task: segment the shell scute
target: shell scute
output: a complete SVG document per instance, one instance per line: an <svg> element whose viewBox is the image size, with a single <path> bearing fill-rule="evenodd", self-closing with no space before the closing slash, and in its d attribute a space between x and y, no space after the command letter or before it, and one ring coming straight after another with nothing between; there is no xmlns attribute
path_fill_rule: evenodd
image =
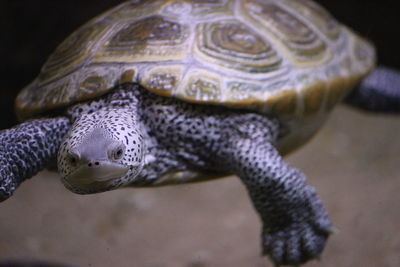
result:
<svg viewBox="0 0 400 267"><path fill-rule="evenodd" d="M298 97L297 93L295 89L291 89L293 90L289 90L279 91L272 95L271 96L267 101L269 109L269 113L274 114L279 114L283 117L288 116L293 116L298 108Z"/></svg>
<svg viewBox="0 0 400 267"><path fill-rule="evenodd" d="M340 24L336 21L328 11L321 6L309 0L299 0L295 1L289 0L282 0L285 4L285 5L289 7L293 10L297 12L302 16L310 20L312 24L322 32L326 36L331 40L335 41L339 39L342 33L342 28Z"/></svg>
<svg viewBox="0 0 400 267"><path fill-rule="evenodd" d="M82 27L69 36L68 38L61 43L48 59L42 68L39 77L39 81L43 84L55 79L81 67L91 56L91 52L96 44L96 40L100 38L110 29L109 25L102 21L100 21L93 24Z"/></svg>
<svg viewBox="0 0 400 267"><path fill-rule="evenodd" d="M324 42L309 26L296 16L280 5L278 1L247 0L243 2L243 9L251 20L260 25L262 29L265 29L271 32L284 43L284 44L291 52L296 59L300 61L305 61L316 58L321 58L324 54L327 48L326 44Z"/></svg>
<svg viewBox="0 0 400 267"><path fill-rule="evenodd" d="M79 88L77 94L77 98L80 99L86 99L91 96L95 93L99 91L103 91L107 89L107 81L104 77L100 76L95 73L92 73L94 74L88 76L79 84Z"/></svg>
<svg viewBox="0 0 400 267"><path fill-rule="evenodd" d="M120 78L120 79L119 83L121 84L126 83L130 83L135 81L136 74L137 72L134 68L130 69L129 68L124 71L123 72Z"/></svg>
<svg viewBox="0 0 400 267"><path fill-rule="evenodd" d="M222 92L221 91L222 87L221 80L218 76L210 74L206 71L197 70L199 71L193 71L193 74L189 74L187 80L183 84L180 91L177 96L184 99L189 99L194 102L203 103L219 103L222 96Z"/></svg>
<svg viewBox="0 0 400 267"><path fill-rule="evenodd" d="M196 43L197 47L194 54L200 58L204 58L204 61L209 62L223 66L227 68L234 69L246 72L268 72L279 68L281 62L280 58L270 44L253 30L239 21L233 20L224 20L212 23L203 23L198 26L198 39Z"/></svg>
<svg viewBox="0 0 400 267"><path fill-rule="evenodd" d="M305 90L303 90L304 104L304 116L307 116L312 115L316 113L322 109L324 104L324 99L327 95L326 84L322 81L318 82L314 82Z"/></svg>
<svg viewBox="0 0 400 267"><path fill-rule="evenodd" d="M225 15L231 16L233 13L233 9L232 5L234 4L234 1L226 0L186 0L185 3L190 3L192 7L191 10L191 16L203 18L214 18L220 16L227 16Z"/></svg>
<svg viewBox="0 0 400 267"><path fill-rule="evenodd" d="M169 96L173 95L179 86L183 70L182 66L176 66L172 65L167 67L156 67L149 70L145 72L143 76L139 82L151 91L156 93L160 95Z"/></svg>
<svg viewBox="0 0 400 267"><path fill-rule="evenodd" d="M260 94L263 94L263 90L262 85L258 84L241 81L231 81L233 82L228 82L227 87L227 89L226 102L235 103L247 103L245 104L253 103L257 102L257 99L261 99Z"/></svg>
<svg viewBox="0 0 400 267"><path fill-rule="evenodd" d="M184 44L188 36L187 28L179 23L169 20L158 15L126 23L122 25L120 30L116 30L114 34L101 48L97 53L95 57L95 62L119 62L123 63L130 62L158 61L183 59L186 55L184 47Z"/></svg>
<svg viewBox="0 0 400 267"><path fill-rule="evenodd" d="M130 21L133 19L131 18L139 19L148 16L153 15L158 13L165 3L165 0L134 0L130 1L127 1L112 9L104 14L104 16L107 20L115 22Z"/></svg>

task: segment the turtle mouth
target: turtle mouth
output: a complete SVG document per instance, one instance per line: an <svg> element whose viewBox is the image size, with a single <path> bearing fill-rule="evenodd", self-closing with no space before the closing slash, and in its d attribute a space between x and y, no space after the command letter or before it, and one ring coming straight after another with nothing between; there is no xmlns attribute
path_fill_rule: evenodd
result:
<svg viewBox="0 0 400 267"><path fill-rule="evenodd" d="M67 188L74 192L81 193L92 193L110 190L115 181L121 178L127 174L130 168L127 166L121 164L109 162L97 162L93 164L83 164L81 165L67 176L62 179Z"/></svg>

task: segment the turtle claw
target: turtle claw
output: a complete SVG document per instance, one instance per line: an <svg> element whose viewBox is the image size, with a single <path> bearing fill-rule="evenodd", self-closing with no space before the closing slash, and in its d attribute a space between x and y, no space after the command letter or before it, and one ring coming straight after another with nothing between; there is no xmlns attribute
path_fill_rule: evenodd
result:
<svg viewBox="0 0 400 267"><path fill-rule="evenodd" d="M264 254L269 256L276 266L288 265L297 266L313 259L319 259L329 235L328 231L321 231L312 229L309 225L295 225L286 230L282 230L275 233L269 233L264 239Z"/></svg>
<svg viewBox="0 0 400 267"><path fill-rule="evenodd" d="M340 230L334 226L331 226L329 230L328 229L329 234L336 234L340 233Z"/></svg>
<svg viewBox="0 0 400 267"><path fill-rule="evenodd" d="M294 220L285 224L280 223L273 226L264 225L263 234L263 253L268 256L274 262L275 266L289 265L294 266L303 264L310 260L316 259L320 260L323 249L329 236L337 230L331 223L319 199L315 199L308 204L310 204L311 209L306 210L296 209L293 214Z"/></svg>
<svg viewBox="0 0 400 267"><path fill-rule="evenodd" d="M299 266L310 260L314 260L321 261L321 254L325 246L327 240L331 233L330 226L322 228L316 228L315 225L304 223L302 224L295 224L283 230L273 233L268 233L266 237L264 234L264 241L263 245L264 251L264 255L267 255L274 262L275 266L284 266L282 265Z"/></svg>

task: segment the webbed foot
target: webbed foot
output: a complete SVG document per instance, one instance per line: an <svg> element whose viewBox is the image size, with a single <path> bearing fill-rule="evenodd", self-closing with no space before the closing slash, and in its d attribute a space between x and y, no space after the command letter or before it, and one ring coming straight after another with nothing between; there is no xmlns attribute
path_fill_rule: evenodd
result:
<svg viewBox="0 0 400 267"><path fill-rule="evenodd" d="M323 207L321 202L315 195L314 190L310 191L313 195L309 204L302 207L296 207L290 216L294 220L290 223L284 220L281 222L274 222L274 227L265 225L262 234L262 240L263 254L269 256L276 266L287 265L299 265L314 259L319 259L328 238L335 230L328 218L327 214Z"/></svg>

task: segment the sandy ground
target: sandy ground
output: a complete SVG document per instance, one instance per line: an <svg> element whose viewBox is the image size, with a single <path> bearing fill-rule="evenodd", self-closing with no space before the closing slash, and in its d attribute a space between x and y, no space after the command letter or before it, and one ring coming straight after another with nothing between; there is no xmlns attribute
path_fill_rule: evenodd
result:
<svg viewBox="0 0 400 267"><path fill-rule="evenodd" d="M81 196L70 193L62 185L55 174L44 172L24 183L12 198L0 204L0 259L36 259L60 262L77 266L201 267L208 266L249 266L253 267L272 266L268 260L260 257L259 237L260 223L243 187L237 177L199 184L151 189L126 189L89 196ZM333 222L340 231L331 238L323 254L322 262L312 262L305 266L371 266L400 267L400 213L399 209L400 195L400 143L399 139L400 119L395 117L371 116L340 106L316 138L301 150L287 158L290 163L303 170L309 177L309 182L317 188L329 211Z"/></svg>

